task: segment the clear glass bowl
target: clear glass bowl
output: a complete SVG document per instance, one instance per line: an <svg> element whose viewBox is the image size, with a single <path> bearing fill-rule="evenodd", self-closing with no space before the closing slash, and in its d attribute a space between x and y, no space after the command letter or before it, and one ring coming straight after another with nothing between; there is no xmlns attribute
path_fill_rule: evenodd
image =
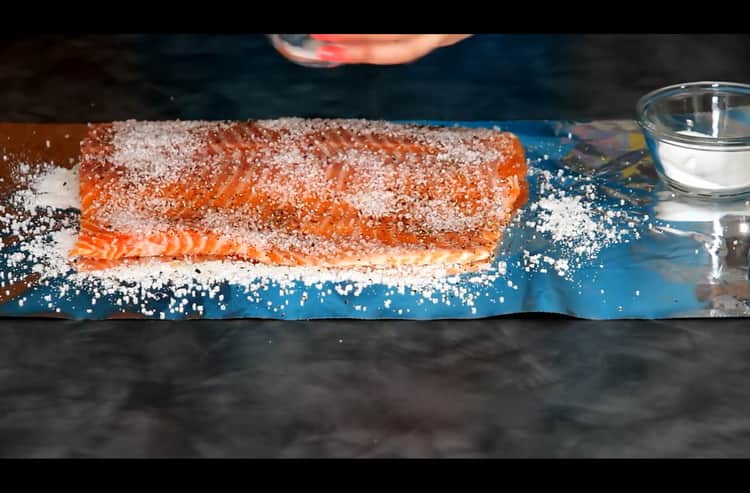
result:
<svg viewBox="0 0 750 493"><path fill-rule="evenodd" d="M739 198L750 194L750 85L730 82L693 82L665 87L647 94L640 99L637 105L637 117L652 155L655 168L664 182L672 188L692 196L708 198Z"/></svg>

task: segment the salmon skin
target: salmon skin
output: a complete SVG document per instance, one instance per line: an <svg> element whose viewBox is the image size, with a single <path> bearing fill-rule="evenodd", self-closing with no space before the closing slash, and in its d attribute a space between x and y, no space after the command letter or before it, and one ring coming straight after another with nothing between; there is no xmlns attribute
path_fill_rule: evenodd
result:
<svg viewBox="0 0 750 493"><path fill-rule="evenodd" d="M108 265L120 259L181 256L243 259L272 265L345 267L449 264L470 265L490 260L513 213L527 200L526 163L523 148L515 135L497 130L400 124L377 121L286 118L240 122L120 122L90 125L81 146L80 181L81 207L80 235L70 255L84 265Z"/></svg>

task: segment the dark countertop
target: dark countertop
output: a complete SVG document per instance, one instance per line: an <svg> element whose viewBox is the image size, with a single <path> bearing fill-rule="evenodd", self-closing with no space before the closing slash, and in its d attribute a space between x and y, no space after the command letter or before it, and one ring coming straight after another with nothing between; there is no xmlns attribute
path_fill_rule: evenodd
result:
<svg viewBox="0 0 750 493"><path fill-rule="evenodd" d="M551 317L511 317L488 320L417 322L314 321L73 322L50 320L0 320L0 456L57 457L269 456L274 457L491 456L497 457L746 456L750 453L750 323L744 320L640 321L593 322ZM148 36L6 39L0 47L1 121L73 122L130 118L236 118L302 116L472 120L621 118L630 116L640 94L666 84L701 79L749 81L750 36L631 36L481 36L404 67L352 67L330 70L300 68L277 56L265 39L257 36Z"/></svg>

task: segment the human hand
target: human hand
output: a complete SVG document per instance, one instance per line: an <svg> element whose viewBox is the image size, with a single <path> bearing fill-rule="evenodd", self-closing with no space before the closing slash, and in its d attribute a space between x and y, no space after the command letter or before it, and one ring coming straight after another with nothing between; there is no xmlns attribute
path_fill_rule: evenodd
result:
<svg viewBox="0 0 750 493"><path fill-rule="evenodd" d="M404 35L382 34L311 34L310 37L325 44L319 47L316 55L318 60L342 64L371 64L384 65L409 63L421 58L439 48L452 45L471 36L470 34L455 35L437 34L414 34Z"/></svg>

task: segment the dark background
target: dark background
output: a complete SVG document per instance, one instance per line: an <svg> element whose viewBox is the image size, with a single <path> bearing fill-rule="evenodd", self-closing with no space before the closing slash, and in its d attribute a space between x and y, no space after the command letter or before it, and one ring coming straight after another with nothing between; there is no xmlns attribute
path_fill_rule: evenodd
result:
<svg viewBox="0 0 750 493"><path fill-rule="evenodd" d="M302 116L464 120L632 118L637 99L644 93L668 84L698 80L750 80L750 37L723 35L592 35L586 36L482 35L438 51L416 63L404 66L351 66L331 70L300 67L277 55L264 36L138 36L38 37L0 42L0 82L4 94L0 101L0 115L6 121L40 121L73 122L134 118L233 119L261 117Z"/></svg>
<svg viewBox="0 0 750 493"><path fill-rule="evenodd" d="M490 320L417 322L355 322L199 321L180 323L143 321L91 322L0 320L0 456L46 457L179 456L349 457L482 456L507 457L750 456L750 324L743 320L639 321L592 322L549 317L511 317ZM637 97L662 85L697 80L750 81L750 37L702 35L480 36L437 52L412 65L392 67L347 67L331 70L299 67L278 56L263 36L97 36L5 38L0 45L0 121L69 122L165 118L228 119L287 116L303 116L465 120L631 118Z"/></svg>

